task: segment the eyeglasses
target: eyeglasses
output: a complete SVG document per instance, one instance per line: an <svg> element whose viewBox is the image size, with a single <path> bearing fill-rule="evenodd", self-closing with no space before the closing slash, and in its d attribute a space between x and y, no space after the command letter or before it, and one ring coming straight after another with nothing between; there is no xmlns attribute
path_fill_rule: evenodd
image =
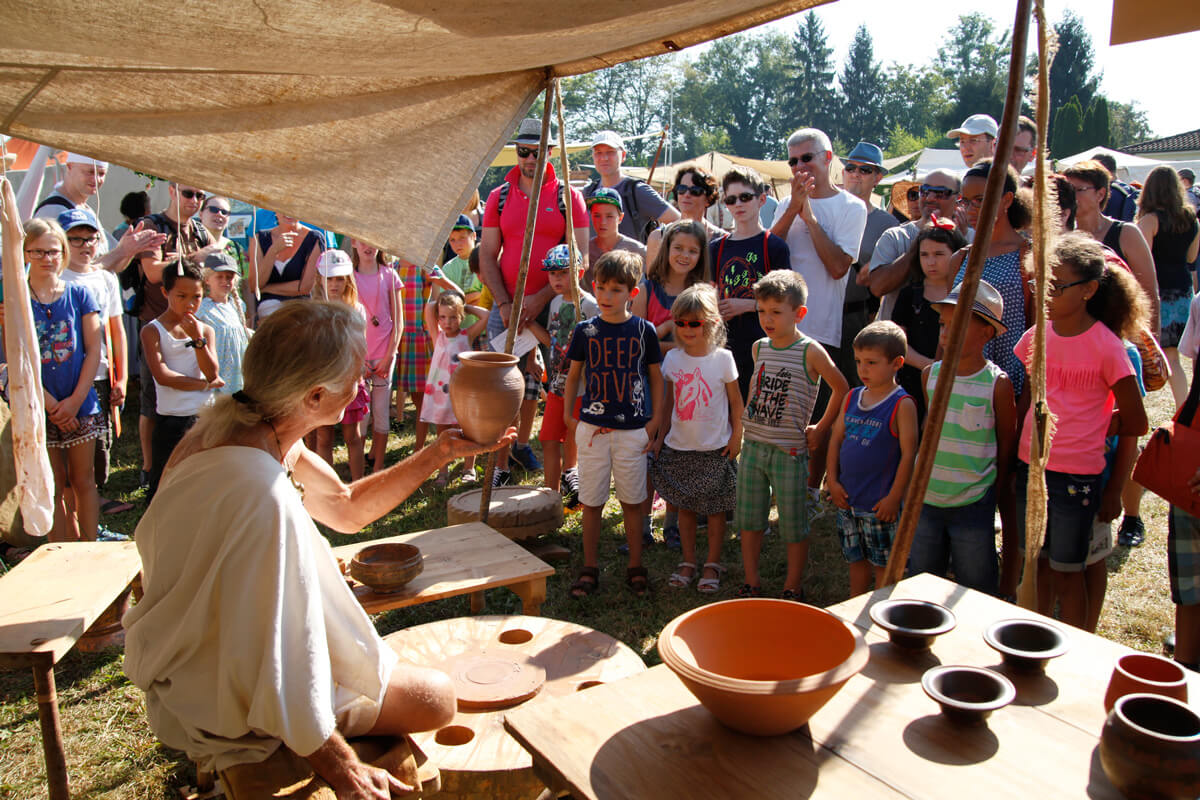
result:
<svg viewBox="0 0 1200 800"><path fill-rule="evenodd" d="M520 146L516 146L516 154L519 159L523 159L538 155L540 151L539 148L532 148Z"/></svg>
<svg viewBox="0 0 1200 800"><path fill-rule="evenodd" d="M709 192L708 187L692 185L683 185L681 184L676 186L675 190L677 195L682 194L689 194L696 197L705 195Z"/></svg>
<svg viewBox="0 0 1200 800"><path fill-rule="evenodd" d="M799 163L811 163L817 154L809 152L811 153L805 153L798 157L790 157L787 161L789 167L794 167Z"/></svg>
<svg viewBox="0 0 1200 800"><path fill-rule="evenodd" d="M968 198L960 196L958 201L960 205L967 206L971 208L977 209L981 208L983 201L983 197Z"/></svg>
<svg viewBox="0 0 1200 800"><path fill-rule="evenodd" d="M91 236L86 237L76 236L68 236L67 238L70 245L80 247L95 243L99 240L99 236L96 233Z"/></svg>
<svg viewBox="0 0 1200 800"><path fill-rule="evenodd" d="M853 174L857 173L865 175L870 175L876 173L876 168L869 165L858 165L850 163L845 163L843 166L843 171L849 174Z"/></svg>
<svg viewBox="0 0 1200 800"><path fill-rule="evenodd" d="M25 249L26 254L35 259L46 259L53 260L60 259L64 252L60 249Z"/></svg>
<svg viewBox="0 0 1200 800"><path fill-rule="evenodd" d="M739 194L727 195L723 198L723 202L728 206L733 206L739 202L746 203L750 202L758 197L757 193L744 192Z"/></svg>
<svg viewBox="0 0 1200 800"><path fill-rule="evenodd" d="M704 323L702 320L687 320L678 319L674 320L676 327L692 328L693 329L703 327Z"/></svg>
<svg viewBox="0 0 1200 800"><path fill-rule="evenodd" d="M213 206L207 206L205 210L210 213L211 213L223 216L227 216L231 213L229 209L222 208Z"/></svg>
<svg viewBox="0 0 1200 800"><path fill-rule="evenodd" d="M179 193L183 198L191 200L198 200L203 201L207 195L202 191L187 189L180 189Z"/></svg>
<svg viewBox="0 0 1200 800"><path fill-rule="evenodd" d="M1094 280L1089 278L1061 284L1050 281L1047 284L1047 295L1051 297L1059 297L1066 289L1084 284ZM1029 280L1028 284L1035 293L1037 289L1035 280Z"/></svg>
<svg viewBox="0 0 1200 800"><path fill-rule="evenodd" d="M939 199L947 198L951 196L955 193L953 189L924 184L920 188L920 195L931 195Z"/></svg>

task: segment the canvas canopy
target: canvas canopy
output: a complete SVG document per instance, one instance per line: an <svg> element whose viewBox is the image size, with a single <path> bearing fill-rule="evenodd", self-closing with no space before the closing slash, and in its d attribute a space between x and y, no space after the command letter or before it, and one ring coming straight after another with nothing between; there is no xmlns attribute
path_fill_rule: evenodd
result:
<svg viewBox="0 0 1200 800"><path fill-rule="evenodd" d="M826 0L627 0L585 4L530 0L517 6L503 0L213 0L207 3L146 3L139 0L29 0L7 8L0 43L0 132L197 185L370 241L419 263L430 261L462 206L549 76L578 74L629 60L668 52L759 25L820 4Z"/></svg>

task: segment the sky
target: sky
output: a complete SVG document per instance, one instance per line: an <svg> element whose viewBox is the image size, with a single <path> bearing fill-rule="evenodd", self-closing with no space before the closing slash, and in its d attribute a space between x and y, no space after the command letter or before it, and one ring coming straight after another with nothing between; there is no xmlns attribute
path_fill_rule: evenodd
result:
<svg viewBox="0 0 1200 800"><path fill-rule="evenodd" d="M1109 99L1126 103L1134 102L1146 112L1149 125L1157 138L1200 129L1200 96L1193 90L1200 61L1200 31L1141 42L1109 46L1112 6L1111 0L1045 0L1047 15L1052 24L1059 21L1068 8L1082 18L1093 40L1097 69L1103 71L1102 90ZM865 22L873 40L876 58L885 64L896 62L921 65L930 61L959 16L978 11L992 18L998 29L1011 29L1016 4L1010 0L956 0L949 2L878 0L849 0L818 6L815 10L824 25L839 71L857 27ZM795 30L799 14L772 24L790 34ZM1029 53L1036 53L1036 40L1031 31Z"/></svg>

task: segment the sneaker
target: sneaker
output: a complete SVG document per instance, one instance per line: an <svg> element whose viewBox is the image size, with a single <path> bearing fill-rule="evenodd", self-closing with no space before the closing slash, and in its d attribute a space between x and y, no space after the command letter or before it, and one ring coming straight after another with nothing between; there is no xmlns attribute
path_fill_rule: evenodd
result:
<svg viewBox="0 0 1200 800"><path fill-rule="evenodd" d="M796 591L789 589L784 589L781 594L781 599L788 601L802 603L806 602L806 597L803 589Z"/></svg>
<svg viewBox="0 0 1200 800"><path fill-rule="evenodd" d="M141 489L146 489L149 487L150 479L150 475L149 471L145 470L140 470L139 487Z"/></svg>
<svg viewBox="0 0 1200 800"><path fill-rule="evenodd" d="M1132 547L1140 546L1144 542L1145 536L1145 528L1144 523L1139 516L1132 516L1126 515L1123 519L1120 530L1118 534L1118 542L1119 546Z"/></svg>
<svg viewBox="0 0 1200 800"><path fill-rule="evenodd" d="M756 598L762 596L762 590L760 586L752 586L745 582L737 591L734 596L737 598Z"/></svg>
<svg viewBox="0 0 1200 800"><path fill-rule="evenodd" d="M126 542L131 540L130 536L111 530L100 524L97 531L97 541L102 542Z"/></svg>
<svg viewBox="0 0 1200 800"><path fill-rule="evenodd" d="M664 542L667 548L674 551L681 551L681 542L679 528L673 525L664 529Z"/></svg>
<svg viewBox="0 0 1200 800"><path fill-rule="evenodd" d="M510 464L521 467L528 471L537 471L542 469L542 464L533 451L529 444L514 444L510 450L509 460Z"/></svg>
<svg viewBox="0 0 1200 800"><path fill-rule="evenodd" d="M578 475L577 468L571 468L563 473L560 480L560 491L564 501L564 505L569 509L573 510L579 507L580 503L578 495Z"/></svg>
<svg viewBox="0 0 1200 800"><path fill-rule="evenodd" d="M500 470L498 469L494 471L492 483L493 488L511 485L511 472L507 470Z"/></svg>

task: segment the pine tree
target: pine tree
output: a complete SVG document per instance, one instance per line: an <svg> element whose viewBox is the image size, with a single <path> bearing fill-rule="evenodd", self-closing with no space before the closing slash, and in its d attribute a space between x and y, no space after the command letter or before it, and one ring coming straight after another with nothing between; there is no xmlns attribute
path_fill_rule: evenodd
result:
<svg viewBox="0 0 1200 800"><path fill-rule="evenodd" d="M873 41L865 25L860 25L855 34L853 42L844 64L840 78L843 106L840 122L839 138L851 147L859 141L866 141L878 144L882 147L887 145L887 128L881 106L886 92L886 80L880 63L874 60Z"/></svg>
<svg viewBox="0 0 1200 800"><path fill-rule="evenodd" d="M1083 115L1078 99L1072 96L1068 102L1060 108L1054 119L1053 132L1050 141L1051 157L1060 158L1072 155L1081 151L1086 148L1080 146L1083 140L1083 133L1082 129Z"/></svg>
<svg viewBox="0 0 1200 800"><path fill-rule="evenodd" d="M803 18L792 41L793 61L793 71L787 98L791 128L815 127L824 131L832 138L839 134L834 125L839 111L838 96L834 81L834 68L831 57L834 50L826 45L826 32L818 16L813 12L809 12Z"/></svg>
<svg viewBox="0 0 1200 800"><path fill-rule="evenodd" d="M1080 109L1089 109L1099 86L1100 74L1093 74L1095 66L1094 50L1091 38L1081 18L1068 10L1061 21L1054 26L1058 46L1049 70L1049 76L1051 124L1049 132L1052 136L1056 125L1057 111L1068 103L1071 97L1075 97Z"/></svg>
<svg viewBox="0 0 1200 800"><path fill-rule="evenodd" d="M1110 134L1110 128L1108 102L1103 96L1097 96L1093 101L1084 118L1082 139L1083 143L1083 149L1099 146L1109 146Z"/></svg>

